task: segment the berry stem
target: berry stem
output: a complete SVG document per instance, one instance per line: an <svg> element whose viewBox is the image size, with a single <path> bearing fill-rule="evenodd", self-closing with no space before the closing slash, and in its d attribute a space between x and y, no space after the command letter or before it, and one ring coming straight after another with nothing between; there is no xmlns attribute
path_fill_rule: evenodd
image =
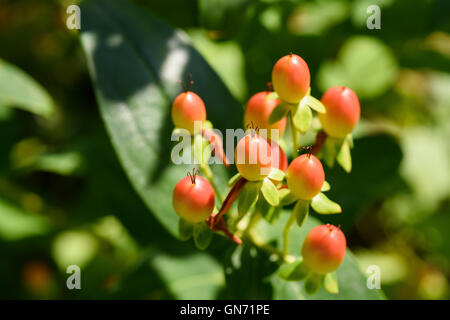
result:
<svg viewBox="0 0 450 320"><path fill-rule="evenodd" d="M315 143L312 148L311 153L313 154L317 154L319 153L327 138L327 134L322 130L318 132L316 136Z"/></svg>
<svg viewBox="0 0 450 320"><path fill-rule="evenodd" d="M284 256L288 256L289 252L289 232L292 227L294 223L296 218L295 213L295 211L293 210L283 230L283 237L284 241L283 246L283 254Z"/></svg>
<svg viewBox="0 0 450 320"><path fill-rule="evenodd" d="M215 224L219 222L219 220L223 215L227 213L247 182L248 181L244 178L240 178L234 185L223 202L221 207L217 215L215 215L213 219L211 219L210 223L210 227L213 228Z"/></svg>
<svg viewBox="0 0 450 320"><path fill-rule="evenodd" d="M228 167L230 166L230 162L227 157L223 149L223 143L221 138L211 130L207 129L202 129L202 134L204 138L208 140L211 145L213 149L214 154L221 159L225 166Z"/></svg>
<svg viewBox="0 0 450 320"><path fill-rule="evenodd" d="M242 242L240 238L235 235L231 233L227 226L223 217L218 217L217 219L217 215L211 215L206 221L206 223L212 230L217 231L222 231L228 238L234 242L239 245L243 243Z"/></svg>
<svg viewBox="0 0 450 320"><path fill-rule="evenodd" d="M293 154L292 155L293 158L296 158L297 152L297 146L299 146L299 144L297 132L295 128L293 119L292 110L291 112L290 110L288 118L289 117L291 129L292 139L293 146L292 147Z"/></svg>

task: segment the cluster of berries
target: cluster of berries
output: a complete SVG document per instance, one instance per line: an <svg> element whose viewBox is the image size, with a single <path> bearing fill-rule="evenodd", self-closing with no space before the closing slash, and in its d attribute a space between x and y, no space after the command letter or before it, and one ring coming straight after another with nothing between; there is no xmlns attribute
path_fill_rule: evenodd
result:
<svg viewBox="0 0 450 320"><path fill-rule="evenodd" d="M340 153L349 151L352 144L351 133L360 117L360 105L356 94L348 87L332 87L325 93L320 101L310 95L310 73L307 63L299 56L291 53L278 60L274 66L272 73L272 83L274 91L263 91L252 96L248 102L244 117L244 123L248 129L247 133L238 143L235 149L235 163L239 173L229 181L230 190L219 210L215 210L215 191L209 180L198 175L195 170L177 183L173 192L173 207L185 226L190 224L195 231L195 225L207 226L211 230L224 232L230 239L239 244L241 240L230 232L223 217L229 210L235 200L239 199L238 210L241 217L249 212L259 202L265 202L271 207L280 207L295 203L292 215L285 230L289 230L294 220L301 226L307 217L310 204L316 212L323 214L340 213L341 207L327 198L322 192L329 190L330 186L325 180L325 174L320 158L339 159ZM317 275L325 275L337 269L344 259L346 248L346 238L338 227L327 224L315 227L308 234L303 244L301 268L307 268L308 272ZM196 94L185 87L185 91L177 96L172 105L172 117L175 127L188 130L190 134L195 135L194 122L199 121L203 124L206 120L206 111L204 101ZM312 121L312 110L316 111L322 129L317 132L315 146L298 148L298 133L303 134L310 129ZM271 130L277 130L279 138L283 135L289 121L292 135L293 159L289 164L285 153L276 138L271 137ZM205 128L199 133L213 145L215 155L221 157L228 167L229 162L223 151L221 139ZM288 238L285 234L284 254L288 254ZM297 156L300 149L305 149L307 153ZM263 135L259 134L260 129L267 129L267 133ZM348 165L341 165L348 171ZM329 143L327 148L321 147Z"/></svg>

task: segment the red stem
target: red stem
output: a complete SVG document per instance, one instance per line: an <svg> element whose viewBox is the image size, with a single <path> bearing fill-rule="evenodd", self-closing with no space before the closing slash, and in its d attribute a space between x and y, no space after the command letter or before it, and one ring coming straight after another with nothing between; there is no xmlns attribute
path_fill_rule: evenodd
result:
<svg viewBox="0 0 450 320"><path fill-rule="evenodd" d="M230 167L230 163L223 149L223 143L219 135L214 132L214 131L206 129L202 129L202 134L210 143L212 145L214 154L222 160L226 167Z"/></svg>
<svg viewBox="0 0 450 320"><path fill-rule="evenodd" d="M215 218L218 216L216 215L212 215L211 217L206 220L206 222L211 229L215 231L221 231L230 239L234 242L239 245L242 244L242 240L230 232L227 226L223 217ZM215 225L211 226L211 221L215 221Z"/></svg>
<svg viewBox="0 0 450 320"><path fill-rule="evenodd" d="M235 184L230 191L224 201L217 215L217 218L219 218L223 215L227 213L247 182L249 181L242 177L235 183Z"/></svg>
<svg viewBox="0 0 450 320"><path fill-rule="evenodd" d="M247 182L249 181L241 177L234 185L229 192L223 203L218 213L210 216L206 221L206 222L210 228L215 231L221 231L234 242L239 245L243 242L240 239L231 233L226 225L225 221L222 216L227 213Z"/></svg>
<svg viewBox="0 0 450 320"><path fill-rule="evenodd" d="M322 147L326 140L327 136L327 134L322 130L317 133L315 143L311 151L312 154L316 154L319 153Z"/></svg>

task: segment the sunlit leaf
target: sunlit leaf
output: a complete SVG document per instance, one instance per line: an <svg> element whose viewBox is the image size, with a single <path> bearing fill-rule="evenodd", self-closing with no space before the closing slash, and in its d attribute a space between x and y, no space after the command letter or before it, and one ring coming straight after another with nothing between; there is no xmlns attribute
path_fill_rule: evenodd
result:
<svg viewBox="0 0 450 320"><path fill-rule="evenodd" d="M320 113L324 113L326 112L326 108L325 107L321 102L321 101L310 95L306 95L303 99L301 103L303 103L310 107L312 109Z"/></svg>
<svg viewBox="0 0 450 320"><path fill-rule="evenodd" d="M349 145L346 139L344 141L337 155L336 159L339 164L347 173L351 172L352 166L351 154Z"/></svg>
<svg viewBox="0 0 450 320"><path fill-rule="evenodd" d="M325 192L330 190L331 189L330 184L326 181L325 180L322 186L321 191L321 192Z"/></svg>
<svg viewBox="0 0 450 320"><path fill-rule="evenodd" d="M289 111L290 110L290 106L288 104L284 103L279 103L272 111L272 112L269 117L268 123L271 125L279 121L285 117Z"/></svg>
<svg viewBox="0 0 450 320"><path fill-rule="evenodd" d="M278 191L276 187L269 178L265 178L263 181L261 188L261 192L268 203L273 206L278 206L279 204L279 198Z"/></svg>
<svg viewBox="0 0 450 320"><path fill-rule="evenodd" d="M307 132L311 126L312 122L312 114L311 110L309 106L303 103L300 103L297 108L294 114L293 115L293 121L295 128L301 132L303 134Z"/></svg>
<svg viewBox="0 0 450 320"><path fill-rule="evenodd" d="M301 228L308 216L309 212L310 201L304 200L298 200L293 210L296 217L297 225Z"/></svg>
<svg viewBox="0 0 450 320"><path fill-rule="evenodd" d="M277 206L275 207L271 205L266 201L264 197L259 197L257 202L255 206L255 210L254 212L255 214L259 214L268 222L272 224L273 223L278 219L282 208L281 206Z"/></svg>
<svg viewBox="0 0 450 320"><path fill-rule="evenodd" d="M298 260L292 263L286 263L281 266L278 273L279 277L287 281L300 281L306 278L310 272L305 266L302 259L298 259Z"/></svg>
<svg viewBox="0 0 450 320"><path fill-rule="evenodd" d="M317 213L324 214L330 214L341 213L342 211L340 205L332 201L321 192L319 194L314 197L311 201L311 206Z"/></svg>
<svg viewBox="0 0 450 320"><path fill-rule="evenodd" d="M319 288L320 289L323 278L323 276L318 274L310 273L308 277L305 279L304 283L304 287L307 294L312 295L318 292Z"/></svg>
<svg viewBox="0 0 450 320"><path fill-rule="evenodd" d="M339 292L337 277L337 276L336 272L332 272L327 274L326 274L323 280L323 286L326 291L332 294L338 294Z"/></svg>
<svg viewBox="0 0 450 320"><path fill-rule="evenodd" d="M55 112L55 108L52 99L44 88L30 76L17 67L5 61L0 59L0 107L17 107L41 116L50 117Z"/></svg>
<svg viewBox="0 0 450 320"><path fill-rule="evenodd" d="M212 240L213 236L213 232L208 226L205 222L195 223L193 233L195 246L196 245L200 250L204 250L208 247Z"/></svg>
<svg viewBox="0 0 450 320"><path fill-rule="evenodd" d="M277 168L273 167L272 167L271 171L268 177L273 180L278 181L282 181L284 179L285 175L285 173L281 170Z"/></svg>
<svg viewBox="0 0 450 320"><path fill-rule="evenodd" d="M194 224L181 218L179 220L179 236L180 240L184 241L188 240L193 236L194 228Z"/></svg>
<svg viewBox="0 0 450 320"><path fill-rule="evenodd" d="M240 216L242 216L246 214L253 208L256 203L258 199L259 193L261 187L261 183L257 182L247 182L239 195L238 204L238 212Z"/></svg>
<svg viewBox="0 0 450 320"><path fill-rule="evenodd" d="M288 188L283 188L279 190L280 204L281 205L283 206L291 204L298 200L291 192Z"/></svg>

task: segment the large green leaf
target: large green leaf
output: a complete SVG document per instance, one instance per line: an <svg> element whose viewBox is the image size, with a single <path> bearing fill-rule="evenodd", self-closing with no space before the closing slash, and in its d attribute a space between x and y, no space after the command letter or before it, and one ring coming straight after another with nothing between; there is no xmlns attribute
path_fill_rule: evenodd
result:
<svg viewBox="0 0 450 320"><path fill-rule="evenodd" d="M18 107L27 111L46 117L48 117L52 115L54 111L54 105L51 98L45 89L34 79L19 68L0 59L0 107Z"/></svg>
<svg viewBox="0 0 450 320"><path fill-rule="evenodd" d="M187 166L171 164L170 155L171 144L170 139L173 126L170 119L170 104L181 89L177 82L184 79L191 73L195 81L193 90L202 97L206 105L208 117L218 129L235 128L240 127L242 116L242 109L225 87L223 83L199 54L191 46L187 37L183 32L174 30L155 18L143 9L119 0L89 0L82 3L83 19L81 37L101 114L121 162L132 184L146 204L157 218L173 235L177 235L178 217L172 209L171 198L172 190L179 179L186 175ZM219 166L213 167L219 188L223 190L226 186L225 168Z"/></svg>
<svg viewBox="0 0 450 320"><path fill-rule="evenodd" d="M164 254L158 254L150 260L150 265L155 268L170 290L177 299L214 299L218 291L225 283L225 277L221 266L212 258L205 254L198 253L196 254L181 256L171 256Z"/></svg>
<svg viewBox="0 0 450 320"><path fill-rule="evenodd" d="M372 290L368 289L366 283L367 279L357 262L352 252L347 250L345 258L342 264L336 271L339 285L339 295L331 294L322 288L316 293L312 295L306 294L303 287L303 282L296 282L286 281L280 278L276 272L271 277L271 282L273 286L273 298L276 299L382 299L384 296L381 290ZM276 241L277 248L281 249L283 244L282 237L282 230L289 216L289 212L284 211L275 224L269 224L262 219L258 225L258 235L264 238L266 242ZM301 229L296 226L291 229L289 236L289 253L295 257L300 257L301 249L304 239L309 231L315 226L321 223L313 217L309 217Z"/></svg>

